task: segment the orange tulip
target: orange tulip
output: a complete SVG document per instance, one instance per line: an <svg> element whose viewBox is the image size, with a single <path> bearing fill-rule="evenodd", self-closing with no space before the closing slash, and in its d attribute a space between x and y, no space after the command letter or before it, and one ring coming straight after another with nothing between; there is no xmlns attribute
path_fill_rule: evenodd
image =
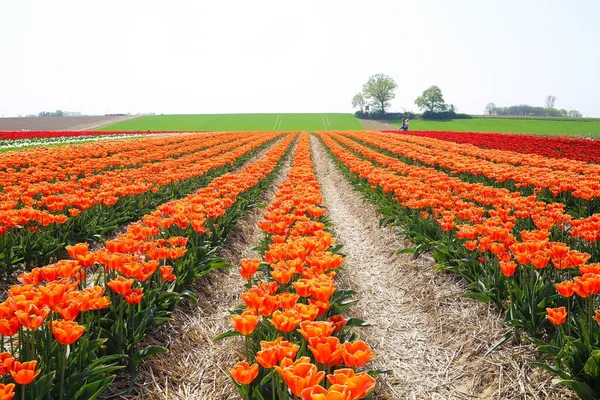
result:
<svg viewBox="0 0 600 400"><path fill-rule="evenodd" d="M234 329L243 335L247 335L253 332L260 321L260 317L248 313L244 315L234 315L231 320L231 324Z"/></svg>
<svg viewBox="0 0 600 400"><path fill-rule="evenodd" d="M331 386L327 389L323 388L322 386L318 385L304 389L301 394L301 400L352 400L350 389L346 386L337 384Z"/></svg>
<svg viewBox="0 0 600 400"><path fill-rule="evenodd" d="M84 254L88 253L89 245L86 243L78 243L78 244L71 246L66 246L66 248L67 252L72 259L77 260L77 256L82 255L86 255Z"/></svg>
<svg viewBox="0 0 600 400"><path fill-rule="evenodd" d="M517 266L517 264L513 261L503 262L505 261L500 261L499 264L502 274L506 277L510 277L515 273Z"/></svg>
<svg viewBox="0 0 600 400"><path fill-rule="evenodd" d="M358 340L354 342L347 342L342 345L344 350L341 354L345 365L357 368L362 366L368 362L375 354L371 350L367 344L362 341Z"/></svg>
<svg viewBox="0 0 600 400"><path fill-rule="evenodd" d="M291 391L296 396L300 396L302 391L306 388L312 387L320 383L325 376L325 371L318 371L316 365L310 363L310 358L306 357L302 357L294 362L288 358L283 359L280 364L280 366L274 366L274 368L282 377Z"/></svg>
<svg viewBox="0 0 600 400"><path fill-rule="evenodd" d="M12 354L8 352L2 352L4 353L0 353L0 376L3 376L9 373L15 360Z"/></svg>
<svg viewBox="0 0 600 400"><path fill-rule="evenodd" d="M299 312L294 309L282 311L275 311L271 317L270 321L279 331L284 332L290 332L294 330L302 320Z"/></svg>
<svg viewBox="0 0 600 400"><path fill-rule="evenodd" d="M559 294L564 297L571 297L574 293L574 283L571 281L564 281L560 283L557 283L555 286Z"/></svg>
<svg viewBox="0 0 600 400"><path fill-rule="evenodd" d="M547 317L550 322L555 325L560 325L564 323L566 319L567 315L567 313L565 307L560 307L558 308L548 308L546 309L547 313Z"/></svg>
<svg viewBox="0 0 600 400"><path fill-rule="evenodd" d="M131 305L137 305L142 300L143 296L143 288L137 288L135 289L131 289L130 292L125 295L125 298L127 302Z"/></svg>
<svg viewBox="0 0 600 400"><path fill-rule="evenodd" d="M347 321L343 316L339 315L335 315L328 318L327 320L335 325L335 331L339 331L343 329L346 325Z"/></svg>
<svg viewBox="0 0 600 400"><path fill-rule="evenodd" d="M329 366L336 366L341 364L341 353L343 353L343 348L342 348L338 338L329 336L330 337L310 337L308 349L311 351L317 362Z"/></svg>
<svg viewBox="0 0 600 400"><path fill-rule="evenodd" d="M261 350L257 352L255 357L257 362L264 368L268 369L273 368L273 366L277 364L280 360L278 358L278 349L274 347L265 350Z"/></svg>
<svg viewBox="0 0 600 400"><path fill-rule="evenodd" d="M16 315L20 323L26 328L30 330L37 330L44 322L44 321L50 312L50 307L44 307L40 309L36 306L32 305L29 311L23 311L19 310L15 312Z"/></svg>
<svg viewBox="0 0 600 400"><path fill-rule="evenodd" d="M240 384L249 384L257 377L259 370L258 364L254 364L250 366L247 362L238 362L233 368L229 368L229 371L233 379Z"/></svg>
<svg viewBox="0 0 600 400"><path fill-rule="evenodd" d="M127 279L119 275L118 277L108 282L106 285L116 293L124 296L130 292L132 287L134 283L134 279Z"/></svg>
<svg viewBox="0 0 600 400"><path fill-rule="evenodd" d="M254 275L257 271L260 265L260 260L256 259L242 259L240 261L241 267L239 271L241 276L246 280L250 280Z"/></svg>
<svg viewBox="0 0 600 400"><path fill-rule="evenodd" d="M352 399L360 399L367 396L370 390L372 390L376 382L374 378L365 372L362 372L357 374L351 369L336 369L332 375L328 375L327 378L332 385L338 384L341 385L347 385L350 389Z"/></svg>
<svg viewBox="0 0 600 400"><path fill-rule="evenodd" d="M314 337L327 337L332 335L336 328L335 324L331 322L319 321L304 321L300 323L300 329L297 330L307 341Z"/></svg>
<svg viewBox="0 0 600 400"><path fill-rule="evenodd" d="M63 345L69 345L73 343L79 339L85 331L84 327L80 326L76 322L72 321L62 320L57 320L52 322L51 330L54 336L59 343Z"/></svg>
<svg viewBox="0 0 600 400"><path fill-rule="evenodd" d="M30 383L40 374L41 370L35 371L37 365L37 361L22 362L15 361L12 366L10 373L14 381L18 384L22 385L26 385Z"/></svg>
<svg viewBox="0 0 600 400"><path fill-rule="evenodd" d="M15 395L14 388L15 390L15 385L11 383L12 384L0 384L0 400L12 400Z"/></svg>

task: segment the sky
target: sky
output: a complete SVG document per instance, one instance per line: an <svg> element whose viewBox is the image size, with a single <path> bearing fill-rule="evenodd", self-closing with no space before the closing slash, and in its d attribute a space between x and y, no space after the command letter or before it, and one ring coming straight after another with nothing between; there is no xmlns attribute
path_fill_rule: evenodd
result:
<svg viewBox="0 0 600 400"><path fill-rule="evenodd" d="M546 95L556 95L556 108L576 109L591 117L600 117L600 25L596 20L600 12L599 0L394 0L343 1L331 0L275 1L135 0L0 0L0 116L17 116L58 109L93 114L118 113L163 113L352 112L351 100L371 75L381 73L391 76L399 85L389 111L418 110L413 101L430 85L440 86L447 102L455 105L459 112L481 114L490 101L501 107L516 104L543 105Z"/></svg>

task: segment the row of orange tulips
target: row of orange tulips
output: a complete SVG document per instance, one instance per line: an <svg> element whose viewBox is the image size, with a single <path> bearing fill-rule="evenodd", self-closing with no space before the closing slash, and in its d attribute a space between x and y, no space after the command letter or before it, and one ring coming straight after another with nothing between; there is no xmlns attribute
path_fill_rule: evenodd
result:
<svg viewBox="0 0 600 400"><path fill-rule="evenodd" d="M405 163L394 157L387 156L349 139L345 133L340 139L343 143L364 156L401 174L418 178L428 184L443 184L450 191L462 200L472 201L483 206L494 206L499 213L508 212L520 220L525 220L532 223L526 224L520 224L518 228L531 229L535 226L539 229L550 230L555 226L561 233L556 237L562 241L568 241L567 235L576 240L570 240L570 245L595 254L598 251L594 243L600 240L600 214L595 214L590 217L574 218L567 212L567 206L557 201L547 203L538 199L535 195L525 196L518 192L477 183L466 182L460 179L429 167L421 167ZM383 149L388 146L384 143L379 143L368 136L359 140L372 145L376 145ZM478 209L474 215L476 219L483 209ZM357 137L352 133L353 138Z"/></svg>
<svg viewBox="0 0 600 400"><path fill-rule="evenodd" d="M11 351L0 354L0 373L4 382L0 389L0 398L10 399L19 392L22 399L95 399L111 384L117 371L128 366L133 385L137 364L150 355L167 350L159 346L151 346L141 349L139 345L150 326L168 321L171 311L182 298L190 295L180 291L185 284L215 268L223 267L224 263L216 254L227 233L233 229L238 218L258 203L261 193L268 185L276 168L293 141L293 135L287 135L261 158L235 173L228 173L213 180L210 184L185 198L167 203L127 228L126 232L106 242L104 248L90 252L88 244L82 243L66 248L71 258L20 274L21 285L13 285L8 292L8 297L0 306L0 346Z"/></svg>
<svg viewBox="0 0 600 400"><path fill-rule="evenodd" d="M569 237L563 234L568 225L559 220L545 226L538 223L533 226L522 223L527 219L535 219L531 208L521 215L519 205L504 195L490 200L487 207L480 207L469 201L465 191L454 192L451 188L454 183L439 175L432 179L425 170L417 173L407 167L400 168L399 160L384 156L335 134L319 133L320 138L356 184L366 180L370 186L358 185L368 197L379 204L385 222L402 224L405 233L412 237L422 248L430 248L441 267L461 275L469 283L469 296L487 302L494 302L506 314L506 323L514 328L513 334L518 337L523 333L543 351L554 357L554 365L537 364L560 376L560 383L573 387L582 398L591 399L600 396L600 375L595 367L600 361L600 317L597 295L600 291L600 265L591 254L574 250L562 241L550 238Z"/></svg>
<svg viewBox="0 0 600 400"><path fill-rule="evenodd" d="M370 132L366 135L348 132L347 135L363 140L389 151L407 158L425 164L443 168L449 170L453 173L465 173L474 176L482 176L494 182L514 182L514 187L532 187L535 191L546 190L554 196L565 194L563 201L569 200L568 196L587 201L600 197L600 181L599 177L600 167L594 164L577 161L566 163L564 161L540 156L532 156L491 149L483 149L468 145L456 144L435 139L390 133ZM462 153L454 152L456 146L473 147L473 152L463 148ZM500 161L490 161L482 155L489 154L488 158L494 158ZM573 165L572 170L564 165Z"/></svg>
<svg viewBox="0 0 600 400"><path fill-rule="evenodd" d="M81 241L97 240L117 230L120 225L136 220L166 200L187 195L199 186L207 184L211 179L229 170L247 159L260 148L266 145L281 134L233 134L233 140L227 135L219 135L213 140L207 140L208 148L182 157L144 165L140 168L121 170L95 175L94 179L104 179L101 183L92 187L81 187L81 182L69 182L64 185L72 185L71 192L49 197L59 198L62 205L76 203L77 207L69 209L72 217L59 213L54 214L28 207L0 212L0 221L4 221L4 226L0 225L2 231L9 230L0 236L0 273L7 275L17 268L46 264L52 257L63 257L64 246ZM80 212L79 207L92 207Z"/></svg>
<svg viewBox="0 0 600 400"><path fill-rule="evenodd" d="M309 134L304 133L300 137L291 169L259 226L267 234L261 248L263 260L245 259L241 261L240 274L247 282L247 291L240 295L246 307L236 311L230 322L235 329L219 337L244 335L247 358L230 369L230 374L244 399L277 399L300 398L306 400L335 399L345 400L365 398L375 385L375 379L363 368L374 355L365 342L355 339L349 328L365 322L355 319L347 319L341 315L352 302L347 299L354 293L338 289L334 279L337 269L343 261L343 256L337 252L333 237L326 229L320 189L315 177L310 154Z"/></svg>
<svg viewBox="0 0 600 400"><path fill-rule="evenodd" d="M207 141L197 137L194 143L187 143L179 150L190 154L179 157L174 157L161 148L154 152L149 148L150 157L133 168L102 171L107 165L102 159L92 160L100 172L95 174L79 171L65 174L65 180L41 181L32 185L20 179L12 186L2 185L4 190L0 197L0 235L11 229L27 227L31 230L53 223L65 223L68 219L67 215L74 216L96 204L114 205L121 196L133 196L156 189L162 186L200 175L213 167L212 160L217 154L232 155L229 151L254 141L265 141L258 135L239 134L233 141L229 136L221 135ZM24 175L31 174L27 170Z"/></svg>
<svg viewBox="0 0 600 400"><path fill-rule="evenodd" d="M51 147L35 147L29 150L10 151L0 154L0 185L10 187L8 191L0 196L0 202L19 200L18 194L31 191L31 185L40 182L57 182L74 179L78 179L82 176L89 176L110 169L126 168L160 160L165 157L175 157L181 154L190 153L185 149L188 144L196 148L191 151L197 151L204 147L210 147L210 142L206 146L196 147L206 141L214 141L222 134L174 134L166 136L138 137L128 138L124 140L105 140L97 142L93 145L85 143ZM222 142L216 141L213 145ZM2 210L7 206L3 205Z"/></svg>

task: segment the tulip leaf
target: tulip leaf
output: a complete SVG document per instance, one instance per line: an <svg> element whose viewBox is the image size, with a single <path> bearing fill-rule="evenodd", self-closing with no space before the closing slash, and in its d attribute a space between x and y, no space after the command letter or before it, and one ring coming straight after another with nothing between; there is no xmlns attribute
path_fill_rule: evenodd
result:
<svg viewBox="0 0 600 400"><path fill-rule="evenodd" d="M80 388L77 392L73 397L74 400L92 400L98 398L104 391L114 380L114 376L111 376L104 379L99 380L88 383Z"/></svg>
<svg viewBox="0 0 600 400"><path fill-rule="evenodd" d="M586 362L584 368L585 372L596 380L600 375L600 350L595 350Z"/></svg>
<svg viewBox="0 0 600 400"><path fill-rule="evenodd" d="M168 352L167 348L163 346L154 345L150 345L134 354L133 359L136 364L155 354L163 354Z"/></svg>
<svg viewBox="0 0 600 400"><path fill-rule="evenodd" d="M574 380L553 380L553 383L557 384L561 384L569 387L574 390L579 397L583 400L594 400L598 399L599 395L595 390L585 383Z"/></svg>
<svg viewBox="0 0 600 400"><path fill-rule="evenodd" d="M370 324L363 320L356 318L351 318L346 322L346 326L350 326L363 327L370 326Z"/></svg>
<svg viewBox="0 0 600 400"><path fill-rule="evenodd" d="M241 336L241 333L235 330L229 330L219 335L213 339L213 341L217 341L230 337Z"/></svg>
<svg viewBox="0 0 600 400"><path fill-rule="evenodd" d="M392 372L392 370L371 370L367 372L367 374L373 377L376 377L383 374L388 374Z"/></svg>
<svg viewBox="0 0 600 400"><path fill-rule="evenodd" d="M265 385L273 379L273 375L277 372L273 369L261 380L260 385L261 386Z"/></svg>
<svg viewBox="0 0 600 400"><path fill-rule="evenodd" d="M463 297L472 299L477 300L486 304L490 302L490 298L486 294L478 292L470 292L464 294Z"/></svg>
<svg viewBox="0 0 600 400"><path fill-rule="evenodd" d="M567 380L571 379L571 377L568 373L561 369L542 362L531 362L527 364L533 366L540 368L541 368L563 379Z"/></svg>
<svg viewBox="0 0 600 400"><path fill-rule="evenodd" d="M41 400L46 397L46 395L50 388L53 382L55 374L55 370L49 373L42 376L37 379L33 385L35 386L35 393L39 393L35 398L35 400Z"/></svg>

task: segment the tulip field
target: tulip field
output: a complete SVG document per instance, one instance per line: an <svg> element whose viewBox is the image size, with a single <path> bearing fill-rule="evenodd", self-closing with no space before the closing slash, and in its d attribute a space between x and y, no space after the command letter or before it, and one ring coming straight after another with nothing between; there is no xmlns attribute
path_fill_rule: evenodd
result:
<svg viewBox="0 0 600 400"><path fill-rule="evenodd" d="M332 400L428 398L507 398L600 399L600 210L600 145L592 140L481 133L328 130L324 131L166 132L153 134L40 132L25 140L16 133L1 138L5 151L0 152L0 347L0 399L246 399ZM517 353L527 348L527 356L517 359Z"/></svg>

